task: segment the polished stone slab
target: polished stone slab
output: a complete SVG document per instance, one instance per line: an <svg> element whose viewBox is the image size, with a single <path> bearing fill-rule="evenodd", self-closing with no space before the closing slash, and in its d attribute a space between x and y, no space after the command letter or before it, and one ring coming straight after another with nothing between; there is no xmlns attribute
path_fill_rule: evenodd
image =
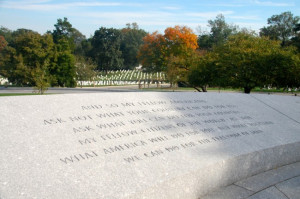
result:
<svg viewBox="0 0 300 199"><path fill-rule="evenodd" d="M287 197L281 192L273 186L255 194L248 198L249 199L290 199Z"/></svg>
<svg viewBox="0 0 300 199"><path fill-rule="evenodd" d="M256 95L250 95L254 98L258 100L276 111L281 114L284 115L292 120L296 121L296 122L300 123L300 97L298 96L288 96L272 95L258 94Z"/></svg>
<svg viewBox="0 0 300 199"><path fill-rule="evenodd" d="M299 199L300 197L300 176L293 178L283 182L276 185L277 188L282 192L290 199Z"/></svg>
<svg viewBox="0 0 300 199"><path fill-rule="evenodd" d="M207 93L105 93L94 94L10 97L0 98L0 117L2 118L0 126L0 198L110 198L197 198L219 187L225 186L267 170L300 160L300 125L294 117L294 109L290 108L283 114L256 95ZM292 102L289 106L296 106Z"/></svg>
<svg viewBox="0 0 300 199"><path fill-rule="evenodd" d="M286 180L300 175L300 162L293 164L284 166L277 169L271 170L248 178L235 183L237 185L245 188L252 191L257 192L266 188L274 185L284 181Z"/></svg>
<svg viewBox="0 0 300 199"><path fill-rule="evenodd" d="M212 191L212 193L208 194L203 197L199 198L202 199L243 199L248 197L249 196L254 194L254 192L238 186L234 185L231 185L226 187L218 189L217 191Z"/></svg>

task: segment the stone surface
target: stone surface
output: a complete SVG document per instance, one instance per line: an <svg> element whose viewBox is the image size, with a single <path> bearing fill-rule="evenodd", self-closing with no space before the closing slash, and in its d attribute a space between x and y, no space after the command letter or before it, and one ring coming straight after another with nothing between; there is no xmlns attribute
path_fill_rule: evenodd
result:
<svg viewBox="0 0 300 199"><path fill-rule="evenodd" d="M242 199L246 198L254 193L254 192L247 190L241 187L239 187L235 185L231 185L224 188L222 188L207 195L200 198L201 199Z"/></svg>
<svg viewBox="0 0 300 199"><path fill-rule="evenodd" d="M107 199L120 198L197 198L219 187L229 185L242 179L273 168L300 160L300 126L294 113L295 109L285 109L286 113L280 112L257 95L206 93L105 93L101 94L77 94L44 96L6 97L0 98L0 161L0 198L103 198ZM298 106L297 101L290 100L289 106Z"/></svg>
<svg viewBox="0 0 300 199"><path fill-rule="evenodd" d="M297 177L296 177L281 183L275 186L279 189L279 190L285 194L289 199L299 199L300 197L300 176L299 176Z"/></svg>
<svg viewBox="0 0 300 199"><path fill-rule="evenodd" d="M273 186L274 187L271 187L262 191L257 193L247 199L290 199L288 198L281 192Z"/></svg>
<svg viewBox="0 0 300 199"><path fill-rule="evenodd" d="M300 125L300 97L283 96L275 95L269 95L261 94L259 95L252 95L252 97L258 100L276 111L281 114L284 115L290 119L293 120L297 121Z"/></svg>
<svg viewBox="0 0 300 199"><path fill-rule="evenodd" d="M266 173L256 175L240 181L234 184L243 187L249 190L256 192L276 184L291 178L295 176L299 176L300 174L300 162L297 162L299 163L284 166L277 169L272 170L265 172Z"/></svg>

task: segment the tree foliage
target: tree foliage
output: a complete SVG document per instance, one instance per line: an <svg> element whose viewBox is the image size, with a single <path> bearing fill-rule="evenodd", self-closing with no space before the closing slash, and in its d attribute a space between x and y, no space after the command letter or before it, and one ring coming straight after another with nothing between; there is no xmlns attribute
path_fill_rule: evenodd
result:
<svg viewBox="0 0 300 199"><path fill-rule="evenodd" d="M2 26L0 28L0 35L3 36L8 43L12 43L11 42L13 38L12 33L12 31L7 28L6 28Z"/></svg>
<svg viewBox="0 0 300 199"><path fill-rule="evenodd" d="M54 24L55 28L52 33L54 42L58 44L60 40L64 38L64 39L68 40L70 50L76 54L78 54L82 55L83 51L81 44L86 38L85 37L82 33L73 27L66 17L63 19L58 19L56 24L55 25Z"/></svg>
<svg viewBox="0 0 300 199"><path fill-rule="evenodd" d="M209 28L210 26L210 31L208 34L207 32L201 33L198 38L198 46L199 44L200 49L211 50L214 45L216 46L224 44L227 40L230 35L237 33L238 28L237 26L226 23L225 18L222 14L218 14L214 20L209 20L208 23Z"/></svg>
<svg viewBox="0 0 300 199"><path fill-rule="evenodd" d="M207 91L207 86L225 86L225 76L220 69L220 67L218 63L218 54L217 54L213 52L209 52L204 55L203 55L199 58L197 63L193 65L187 75L187 80L191 86L195 88L200 87L204 93Z"/></svg>
<svg viewBox="0 0 300 199"><path fill-rule="evenodd" d="M4 37L1 35L0 36L0 54L2 50L3 52L4 49L7 45L8 44Z"/></svg>
<svg viewBox="0 0 300 199"><path fill-rule="evenodd" d="M122 52L120 51L121 39L121 31L117 29L101 27L99 30L95 31L95 33L91 40L92 49L91 50L91 56L93 59L97 64L97 69L106 71L111 70L116 70L122 68L123 64Z"/></svg>
<svg viewBox="0 0 300 199"><path fill-rule="evenodd" d="M96 70L96 65L91 59L82 57L77 57L75 67L76 65L76 72L77 82L78 80L81 84L81 88L83 84L83 81L92 81L95 77L97 73L96 74L95 68Z"/></svg>
<svg viewBox="0 0 300 199"><path fill-rule="evenodd" d="M13 41L13 47L10 46L3 51L3 55L4 59L2 68L4 75L8 78L10 82L17 84L26 85L34 85L34 82L32 74L32 70L39 67L42 68L48 63L53 51L54 45L51 35L46 34L42 36L38 33L32 31L16 30L16 36Z"/></svg>
<svg viewBox="0 0 300 199"><path fill-rule="evenodd" d="M147 34L144 30L140 29L136 23L128 24L122 29L106 28L102 27L95 31L94 35L88 39L72 26L67 18L58 19L54 30L43 35L28 29L20 29L12 31L4 27L0 27L0 74L10 80L13 84L36 86L41 93L49 86L64 86L71 87L76 86L76 81L81 81L93 79L96 70L105 70L132 69L141 63L144 70L155 72L165 71L169 80L173 84L187 80L192 86L201 88L204 92L207 86L221 86L242 87L246 92L250 92L252 88L257 86L272 85L278 87L299 87L300 76L299 66L300 32L299 17L294 15L290 12L285 12L279 15L274 15L268 19L268 26L261 29L259 37L249 30L238 30L238 26L227 24L223 15L218 15L215 19L207 21L211 32L203 32L198 38L191 29L185 26L168 27L163 34L156 32ZM298 51L293 47L298 47Z"/></svg>
<svg viewBox="0 0 300 199"><path fill-rule="evenodd" d="M50 78L48 74L47 67L47 65L45 65L41 68L42 67L38 67L34 69L31 71L34 83L35 83L35 90L37 90L39 94L44 94L44 92L48 90L48 88L50 85Z"/></svg>
<svg viewBox="0 0 300 199"><path fill-rule="evenodd" d="M189 27L183 26L176 26L174 27L170 27L166 29L164 35L155 32L144 37L144 43L140 50L139 54L139 58L143 66L146 70L155 71L166 71L168 77L170 81L174 83L182 79L185 77L185 73L191 65L192 61L195 56L195 52L198 46L197 41L197 37Z"/></svg>
<svg viewBox="0 0 300 199"><path fill-rule="evenodd" d="M75 58L69 46L69 43L67 39L63 37L57 42L59 43L55 45L54 53L52 59L52 63L49 68L50 75L52 76L51 80L51 84L54 86L71 87L75 87L76 85L76 73L75 62Z"/></svg>
<svg viewBox="0 0 300 199"><path fill-rule="evenodd" d="M143 44L140 49L138 54L138 58L146 70L156 72L161 71L165 71L167 62L166 41L163 35L158 33L159 32L155 32L151 34L147 34L143 39Z"/></svg>
<svg viewBox="0 0 300 199"><path fill-rule="evenodd" d="M298 52L300 52L300 23L298 23L295 27L294 32L295 30L295 36L291 39L292 43L292 45L293 45L298 48Z"/></svg>
<svg viewBox="0 0 300 199"><path fill-rule="evenodd" d="M139 62L137 58L137 55L140 48L143 43L143 39L146 35L147 34L144 30L140 29L136 23L131 23L133 24L127 24L127 27L122 29L121 31L122 39L120 49L122 53L122 57L124 61L124 64L123 69L133 69L139 65Z"/></svg>
<svg viewBox="0 0 300 199"><path fill-rule="evenodd" d="M295 18L291 12L284 12L278 15L273 15L272 17L268 18L268 22L269 26L261 28L260 35L263 36L267 36L271 38L271 39L280 40L282 45L282 46L286 46L292 37L295 36L295 30L297 23L299 23L300 18L296 15Z"/></svg>
<svg viewBox="0 0 300 199"><path fill-rule="evenodd" d="M5 47L1 53L0 62L0 74L8 78L8 80L14 84L21 85L37 86L42 84L42 88L49 83L53 86L66 86L73 87L76 85L75 76L76 75L75 70L74 56L71 52L68 41L63 37L59 40L57 44L54 43L52 35L48 33L48 34L41 35L38 33L31 30L23 29L19 29L11 33L14 36L9 45Z"/></svg>
<svg viewBox="0 0 300 199"><path fill-rule="evenodd" d="M293 47L282 48L280 42L269 39L265 37L258 37L255 35L243 32L231 36L225 44L214 48L212 52L204 56L196 67L193 67L188 77L191 84L199 86L207 84L221 86L229 86L237 88L244 88L244 93L250 93L251 89L258 86L271 85L281 87L290 87L299 86L299 72L300 66L299 57Z"/></svg>

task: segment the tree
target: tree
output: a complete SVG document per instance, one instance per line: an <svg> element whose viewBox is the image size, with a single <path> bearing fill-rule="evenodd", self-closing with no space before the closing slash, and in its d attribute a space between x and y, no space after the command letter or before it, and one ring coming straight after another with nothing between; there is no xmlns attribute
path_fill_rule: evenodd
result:
<svg viewBox="0 0 300 199"><path fill-rule="evenodd" d="M139 58L143 65L143 67L150 71L165 71L169 72L170 80L175 76L185 76L181 74L184 71L187 71L190 66L190 62L189 58L194 55L194 51L198 48L197 41L197 37L189 27L183 26L176 26L167 28L164 35L159 34L155 32L144 37L144 43L139 52ZM189 61L183 61L187 59ZM176 66L178 68L173 68ZM178 74L176 75L175 72Z"/></svg>
<svg viewBox="0 0 300 199"><path fill-rule="evenodd" d="M147 34L143 39L143 44L140 49L138 53L138 58L139 60L142 64L144 69L148 71L157 72L166 71L167 65L167 54L166 50L167 46L166 45L166 41L163 35L158 33L159 32L154 32L151 34Z"/></svg>
<svg viewBox="0 0 300 199"><path fill-rule="evenodd" d="M189 51L190 50L196 50L198 47L197 41L197 37L190 28L189 28L185 26L175 26L174 28L168 27L165 31L164 37L166 40L168 55L178 56L182 56L185 57Z"/></svg>
<svg viewBox="0 0 300 199"><path fill-rule="evenodd" d="M51 80L51 84L55 86L70 87L75 87L76 85L76 76L75 59L74 55L73 55L69 46L69 41L64 37L57 41L58 42L55 46L53 56L50 63L51 63L49 67L49 72L52 76Z"/></svg>
<svg viewBox="0 0 300 199"><path fill-rule="evenodd" d="M272 39L280 40L282 45L282 46L286 46L291 38L291 37L295 36L295 28L297 23L298 23L300 19L297 15L295 18L291 12L284 12L279 15L274 15L270 18L268 18L268 22L269 26L261 28L260 35L263 36L267 36L271 38Z"/></svg>
<svg viewBox="0 0 300 199"><path fill-rule="evenodd" d="M216 19L208 21L210 29L210 33L208 34L205 32L198 37L198 44L201 49L210 50L212 49L213 45L217 45L216 46L224 44L227 40L230 35L238 33L237 32L238 27L234 25L230 25L226 23L225 18L222 14L216 15Z"/></svg>
<svg viewBox="0 0 300 199"><path fill-rule="evenodd" d="M208 34L202 34L198 36L198 42L197 40L199 48L203 50L211 50L213 45L212 36Z"/></svg>
<svg viewBox="0 0 300 199"><path fill-rule="evenodd" d="M265 68L265 75L266 79L264 79L265 85L269 84L278 88L296 88L300 86L300 56L297 52L296 48L292 46L287 46L289 47L281 48L274 48L273 47L272 52L266 59L266 64L267 62L269 67Z"/></svg>
<svg viewBox="0 0 300 199"><path fill-rule="evenodd" d="M243 87L245 93L250 93L251 89L262 84L261 83L262 68L267 66L263 57L270 48L269 44L272 42L264 38L259 38L254 35L240 33L236 35L231 37L224 45L217 48L216 50L219 55L218 65L225 68L224 72L225 72L227 79L228 85L238 88Z"/></svg>
<svg viewBox="0 0 300 199"><path fill-rule="evenodd" d="M54 46L53 40L51 35L43 35L43 36L36 32L29 30L24 29L20 29L12 33L15 35L14 39L11 43L12 46L9 46L4 49L2 53L2 60L3 65L1 67L2 75L8 78L10 82L21 85L35 85L34 79L32 75L32 71L37 68L42 68L49 63L49 59L51 58Z"/></svg>
<svg viewBox="0 0 300 199"><path fill-rule="evenodd" d="M38 90L38 93L43 94L44 94L44 92L48 90L48 88L50 85L50 78L49 78L47 65L44 65L42 68L38 67L32 70L32 74L34 82L35 82L35 89Z"/></svg>
<svg viewBox="0 0 300 199"><path fill-rule="evenodd" d="M8 44L4 37L1 35L0 36L0 54L2 52L7 45Z"/></svg>
<svg viewBox="0 0 300 199"><path fill-rule="evenodd" d="M92 81L96 75L95 68L96 70L96 64L92 62L92 60L87 58L86 60L84 57L77 57L76 62L76 79L81 82L81 88L83 84L83 81Z"/></svg>
<svg viewBox="0 0 300 199"><path fill-rule="evenodd" d="M198 47L197 41L197 37L189 27L183 26L176 26L173 28L167 28L164 35L166 42L167 55L168 59L167 71L167 76L169 80L173 85L178 82L186 82L186 76L189 69L194 64L198 57L196 50Z"/></svg>
<svg viewBox="0 0 300 199"><path fill-rule="evenodd" d="M29 72L28 67L24 66L23 59L22 55L17 55L17 53L16 49L9 46L8 46L1 52L0 56L1 60L0 61L0 75L7 78L8 80L14 84L19 85L27 85L29 77L28 76Z"/></svg>
<svg viewBox="0 0 300 199"><path fill-rule="evenodd" d="M300 23L298 23L295 28L294 30L296 34L291 40L292 41L292 45L296 46L297 47L299 52L300 52Z"/></svg>
<svg viewBox="0 0 300 199"><path fill-rule="evenodd" d="M199 52L194 50L190 50L189 54L185 57L181 56L175 56L171 55L168 59L167 71L166 72L167 77L171 84L171 86L173 86L180 82L180 84L187 86L191 86L195 88L195 89L199 91L199 89L193 85L188 83L188 74L191 68L197 65L201 56L202 56Z"/></svg>
<svg viewBox="0 0 300 199"><path fill-rule="evenodd" d="M8 43L9 43L13 40L12 31L7 28L3 27L2 25L0 28L0 35L4 37L7 42Z"/></svg>
<svg viewBox="0 0 300 199"><path fill-rule="evenodd" d="M292 47L286 48L282 48L279 41L271 40L265 37L258 37L252 34L242 32L235 35L231 36L225 44L214 49L214 53L217 53L217 61L215 64L217 71L221 72L216 79L219 79L218 85L221 84L238 88L244 88L244 93L250 93L253 88L257 86L261 87L264 85L291 86L299 85L299 76L297 72L299 69L299 57Z"/></svg>
<svg viewBox="0 0 300 199"><path fill-rule="evenodd" d="M211 29L211 33L212 39L213 44L217 45L221 45L222 44L227 40L229 36L237 32L237 27L233 25L230 25L225 22L225 18L221 13L219 16L218 14L215 20L209 20L208 22Z"/></svg>
<svg viewBox="0 0 300 199"><path fill-rule="evenodd" d="M94 35L91 40L92 47L91 52L91 56L93 60L97 63L97 69L99 70L103 70L107 72L109 70L116 70L122 68L123 64L122 52L120 51L121 39L121 31L113 28L107 28L101 27L99 30L95 31Z"/></svg>
<svg viewBox="0 0 300 199"><path fill-rule="evenodd" d="M122 52L122 57L124 61L124 69L133 69L139 65L139 62L137 58L138 52L140 48L143 43L143 39L146 35L147 34L144 30L140 29L136 23L131 23L133 24L127 24L127 27L121 30L122 38L120 49Z"/></svg>
<svg viewBox="0 0 300 199"><path fill-rule="evenodd" d="M82 48L81 43L86 39L84 35L79 31L77 29L73 28L71 23L70 23L66 17L62 20L63 19L58 19L56 24L55 25L54 24L55 28L52 33L55 44L56 43L63 38L67 39L70 47L71 51L76 53L77 54L83 53L82 52Z"/></svg>
<svg viewBox="0 0 300 199"><path fill-rule="evenodd" d="M224 67L220 66L218 63L218 54L214 52L209 52L204 55L201 56L198 60L196 64L194 64L188 72L187 76L187 80L191 86L195 88L199 91L197 87L201 88L203 92L207 92L207 86L225 86L226 84L225 70Z"/></svg>

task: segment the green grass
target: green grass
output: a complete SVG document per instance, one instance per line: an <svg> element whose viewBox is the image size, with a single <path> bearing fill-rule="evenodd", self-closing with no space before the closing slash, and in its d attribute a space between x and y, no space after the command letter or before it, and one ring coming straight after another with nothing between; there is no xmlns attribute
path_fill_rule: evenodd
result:
<svg viewBox="0 0 300 199"><path fill-rule="evenodd" d="M251 91L253 92L261 92L274 93L272 92L281 93L300 93L300 91L289 91L281 89L264 89L256 88Z"/></svg>
<svg viewBox="0 0 300 199"><path fill-rule="evenodd" d="M142 88L142 90L149 91L196 91L196 89L189 87L184 87L172 88L168 87L160 88L147 88L147 86L146 84L146 88ZM263 92L266 93L292 93L290 94L296 93L300 93L300 91L288 91L281 89L267 89L255 88L251 90L251 93ZM234 92L243 92L245 91L241 88L229 88L231 87L223 88L214 87L211 87L207 88L208 93L210 91L218 91L223 92L221 91ZM201 90L200 87L199 89Z"/></svg>
<svg viewBox="0 0 300 199"><path fill-rule="evenodd" d="M9 96L20 96L35 95L41 95L41 94L35 93L0 93L0 97ZM46 93L44 94L42 95L50 95L55 93Z"/></svg>

